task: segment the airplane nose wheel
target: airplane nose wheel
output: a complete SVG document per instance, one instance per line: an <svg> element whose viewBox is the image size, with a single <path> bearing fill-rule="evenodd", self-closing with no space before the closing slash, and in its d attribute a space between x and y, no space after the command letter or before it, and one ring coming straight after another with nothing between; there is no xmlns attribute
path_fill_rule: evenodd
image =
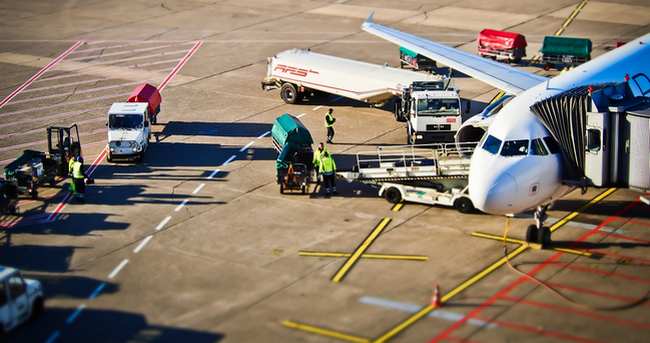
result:
<svg viewBox="0 0 650 343"><path fill-rule="evenodd" d="M546 212L549 206L548 204L543 206L538 206L534 214L534 218L536 222L534 225L529 225L526 234L526 241L530 243L537 243L542 245L542 249L548 247L551 242L551 232L549 227L543 225L545 220L548 218Z"/></svg>

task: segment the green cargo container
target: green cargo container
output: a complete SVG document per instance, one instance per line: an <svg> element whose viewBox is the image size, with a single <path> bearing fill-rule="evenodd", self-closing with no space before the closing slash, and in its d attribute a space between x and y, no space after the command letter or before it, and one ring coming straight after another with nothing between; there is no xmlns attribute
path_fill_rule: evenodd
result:
<svg viewBox="0 0 650 343"><path fill-rule="evenodd" d="M406 48L402 47L400 47L399 50L401 55L404 55L409 56L413 58L415 58L419 55L417 53L410 50Z"/></svg>
<svg viewBox="0 0 650 343"><path fill-rule="evenodd" d="M592 48L592 44L591 40L583 38L578 38L555 36L545 36L542 47L540 51L542 54L542 60L547 63L567 65L572 66L580 64L590 60L590 56Z"/></svg>
<svg viewBox="0 0 650 343"><path fill-rule="evenodd" d="M279 169L285 168L291 162L298 162L311 165L312 151L311 145L313 144L313 140L309 131L295 116L285 113L277 118L274 122L271 132L273 144L279 154L276 161L276 168ZM300 161L291 161L296 158Z"/></svg>

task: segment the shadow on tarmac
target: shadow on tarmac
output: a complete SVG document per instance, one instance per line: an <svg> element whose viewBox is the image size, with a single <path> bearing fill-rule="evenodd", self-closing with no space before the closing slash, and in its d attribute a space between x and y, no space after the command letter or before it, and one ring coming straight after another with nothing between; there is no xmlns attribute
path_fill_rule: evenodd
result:
<svg viewBox="0 0 650 343"><path fill-rule="evenodd" d="M256 137L265 132L271 130L273 124L267 123L233 122L192 122L170 121L165 126L160 135L160 140L173 135L200 136L229 137Z"/></svg>
<svg viewBox="0 0 650 343"><path fill-rule="evenodd" d="M633 207L624 213L617 213L622 209L634 203L633 201L604 200L582 211L583 214L593 214L601 216L615 216L629 218L650 218L650 213L645 206L641 205ZM554 202L552 206L552 210L557 211L562 211L571 212L577 210L588 203L590 200L561 199ZM598 225L602 220L602 218L593 219L593 224ZM582 222L591 223L590 220L581 220Z"/></svg>

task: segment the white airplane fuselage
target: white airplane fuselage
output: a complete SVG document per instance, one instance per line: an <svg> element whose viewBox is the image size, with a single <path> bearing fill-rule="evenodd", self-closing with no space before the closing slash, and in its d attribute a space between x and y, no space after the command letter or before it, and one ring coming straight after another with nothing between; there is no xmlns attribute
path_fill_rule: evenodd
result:
<svg viewBox="0 0 650 343"><path fill-rule="evenodd" d="M474 152L471 160L469 182L469 193L475 207L487 213L496 214L513 214L522 212L552 201L566 194L571 188L562 184L563 161L560 154L533 155L529 147L526 154L512 154L504 156L501 150L507 142L521 141L549 137L550 133L530 109L533 104L576 87L611 82L624 82L626 75L633 77L641 72L650 77L650 33L576 68L522 92L509 102L496 115L481 143ZM491 136L501 142L498 152L488 152L481 146Z"/></svg>

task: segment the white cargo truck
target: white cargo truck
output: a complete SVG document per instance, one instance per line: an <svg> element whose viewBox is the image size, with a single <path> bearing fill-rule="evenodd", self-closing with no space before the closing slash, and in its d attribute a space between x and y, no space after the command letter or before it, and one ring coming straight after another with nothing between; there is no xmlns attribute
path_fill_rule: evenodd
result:
<svg viewBox="0 0 650 343"><path fill-rule="evenodd" d="M407 122L408 143L437 141L441 137L446 141L450 141L461 123L461 103L458 91L452 88L450 79L439 75L427 74L327 55L315 53L308 50L293 49L279 53L268 59L266 76L262 82L262 89L269 90L279 88L281 98L287 103L292 104L321 92L357 100L376 105L381 105L390 100L395 100L395 116L397 120Z"/></svg>
<svg viewBox="0 0 650 343"><path fill-rule="evenodd" d="M8 267L0 266L0 341L2 336L24 322L40 314L44 309L44 293L40 282L36 280L28 279L23 278L20 272L14 268Z"/></svg>
<svg viewBox="0 0 650 343"><path fill-rule="evenodd" d="M143 158L149 144L151 134L148 110L148 103L133 102L113 103L108 112L108 141L109 151L107 155L107 160L111 162L116 159L133 160L140 162Z"/></svg>

